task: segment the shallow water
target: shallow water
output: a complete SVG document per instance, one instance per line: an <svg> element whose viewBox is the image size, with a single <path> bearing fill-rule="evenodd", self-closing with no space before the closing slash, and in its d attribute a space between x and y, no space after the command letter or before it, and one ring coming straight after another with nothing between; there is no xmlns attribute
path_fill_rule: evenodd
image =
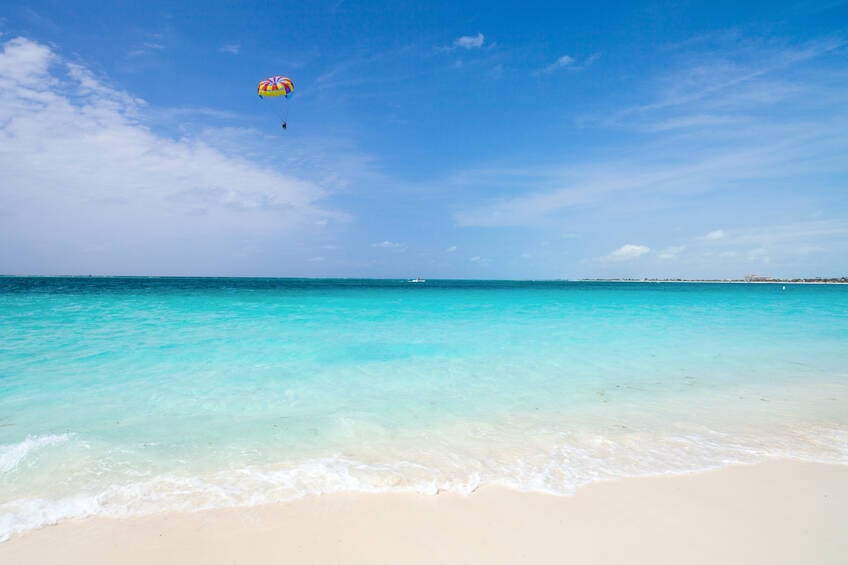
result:
<svg viewBox="0 0 848 565"><path fill-rule="evenodd" d="M115 515L262 503L290 499L307 493L352 490L471 491L484 483L566 494L592 480L632 475L688 471L778 456L848 463L848 286L741 284L428 281L424 284L367 280L132 278L32 278L0 277L0 537L74 516Z"/></svg>

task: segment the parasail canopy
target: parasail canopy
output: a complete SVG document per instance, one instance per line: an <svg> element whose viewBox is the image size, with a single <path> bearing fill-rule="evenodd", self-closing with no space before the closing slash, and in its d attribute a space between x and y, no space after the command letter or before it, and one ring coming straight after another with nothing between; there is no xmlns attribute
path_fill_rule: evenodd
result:
<svg viewBox="0 0 848 565"><path fill-rule="evenodd" d="M284 96L289 99L292 96L294 89L293 81L289 78L284 76L275 75L267 78L261 81L258 86L258 93L260 97L271 97Z"/></svg>

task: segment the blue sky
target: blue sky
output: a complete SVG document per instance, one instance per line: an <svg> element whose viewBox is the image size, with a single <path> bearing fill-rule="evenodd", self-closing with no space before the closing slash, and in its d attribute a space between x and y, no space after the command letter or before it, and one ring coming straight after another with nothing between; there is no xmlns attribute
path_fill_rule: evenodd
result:
<svg viewBox="0 0 848 565"><path fill-rule="evenodd" d="M113 274L497 278L669 277L814 276L848 275L848 3L839 1L750 3L712 2L589 3L441 2L14 2L0 8L0 270L10 274ZM297 93L287 102L258 99L255 84L270 73L291 76ZM288 131L278 127L281 108L288 114Z"/></svg>

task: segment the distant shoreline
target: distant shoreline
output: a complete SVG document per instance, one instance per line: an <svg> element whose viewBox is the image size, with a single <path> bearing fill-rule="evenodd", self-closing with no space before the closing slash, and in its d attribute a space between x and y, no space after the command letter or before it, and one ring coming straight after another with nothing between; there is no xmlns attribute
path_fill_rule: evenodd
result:
<svg viewBox="0 0 848 565"><path fill-rule="evenodd" d="M633 283L700 283L723 284L831 284L848 284L848 279L843 278L839 279L784 279L762 280L751 281L740 279L581 279L577 282L610 282Z"/></svg>

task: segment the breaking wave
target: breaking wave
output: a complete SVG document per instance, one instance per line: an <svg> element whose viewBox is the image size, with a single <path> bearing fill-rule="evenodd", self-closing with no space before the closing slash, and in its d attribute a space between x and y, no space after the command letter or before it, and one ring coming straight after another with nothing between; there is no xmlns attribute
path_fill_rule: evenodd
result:
<svg viewBox="0 0 848 565"><path fill-rule="evenodd" d="M604 436L595 434L565 435L554 447L509 453L440 453L411 449L389 451L386 460L368 462L343 454L266 467L247 467L195 476L166 474L141 481L113 484L99 491L58 498L26 498L0 503L0 542L20 533L69 519L92 516L120 517L165 512L186 512L225 507L252 506L294 500L308 495L338 492L410 492L429 494L448 492L466 495L487 484L520 490L566 495L593 481L648 475L695 472L733 464L752 464L776 457L848 464L848 431L840 427L817 427L776 438L740 438L707 429L671 436L657 436L638 433ZM67 435L31 437L17 445L3 447L0 456L4 473L13 470L32 450L69 439Z"/></svg>

